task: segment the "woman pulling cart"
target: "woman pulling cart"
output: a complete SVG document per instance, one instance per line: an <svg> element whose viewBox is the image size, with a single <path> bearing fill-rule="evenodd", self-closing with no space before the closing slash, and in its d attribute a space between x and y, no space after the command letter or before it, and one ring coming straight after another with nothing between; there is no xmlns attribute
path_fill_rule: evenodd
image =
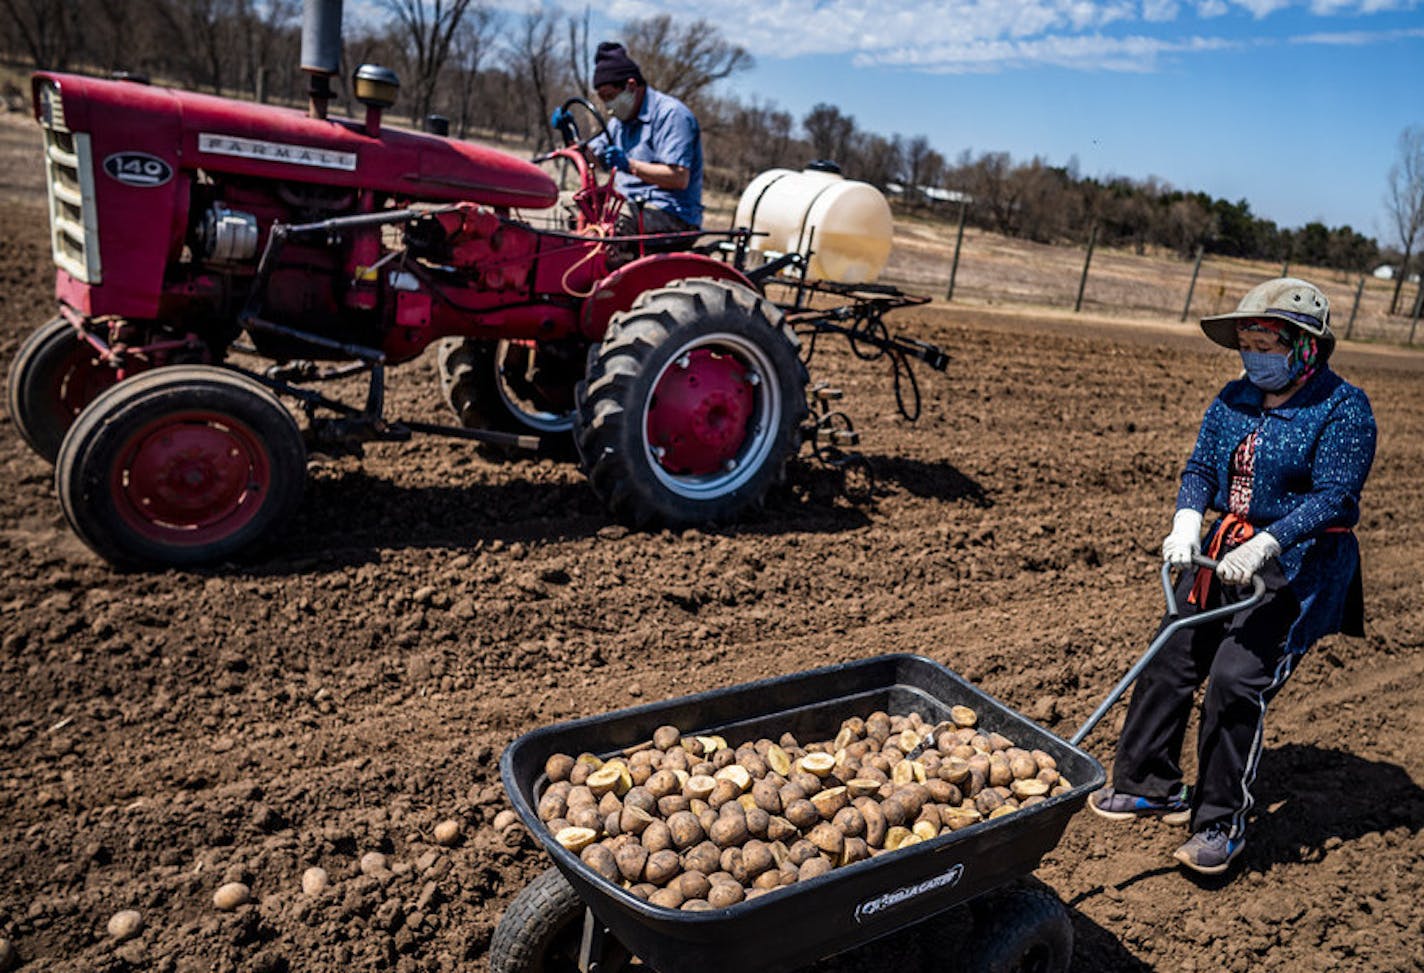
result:
<svg viewBox="0 0 1424 973"><path fill-rule="evenodd" d="M1165 643L1136 683L1117 751L1112 783L1089 798L1089 807L1112 821L1152 816L1190 825L1191 836L1173 855L1183 866L1205 875L1225 872L1241 851L1262 744L1266 708L1312 644L1329 633L1364 634L1359 545L1351 529L1359 520L1359 499L1375 453L1376 427L1367 396L1327 366L1335 344L1325 294L1304 280L1279 277L1249 290L1234 312L1202 319L1201 328L1213 342L1239 352L1245 375L1227 384L1210 404L1183 475L1171 531L1162 544L1164 561L1183 568L1176 595L1185 617L1222 604L1222 586L1241 586L1259 575L1267 592L1255 607L1215 622L1181 630ZM1195 690L1207 681L1198 739L1198 773L1192 789L1183 784L1180 756ZM1206 535L1206 556L1220 560L1216 571L1192 566L1192 556L1202 552L1201 526L1207 509L1224 512Z"/></svg>

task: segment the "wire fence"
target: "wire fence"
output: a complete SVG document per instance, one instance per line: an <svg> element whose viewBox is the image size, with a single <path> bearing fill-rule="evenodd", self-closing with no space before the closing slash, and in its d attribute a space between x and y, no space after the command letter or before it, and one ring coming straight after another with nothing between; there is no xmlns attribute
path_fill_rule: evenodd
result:
<svg viewBox="0 0 1424 973"><path fill-rule="evenodd" d="M1302 277L1321 287L1331 302L1333 327L1338 335L1364 341L1424 344L1424 323L1419 320L1421 285L1417 278L1406 283L1400 294L1397 313L1389 314L1395 281L1318 267L1204 256L1193 280L1196 261L1171 253L1103 247L1076 246L1039 244L968 227L958 241L956 224L898 219L894 247L883 280L907 290L970 305L1010 304L1075 309L1098 314L1144 315L1188 320L1232 310L1248 289L1264 280L1285 274Z"/></svg>

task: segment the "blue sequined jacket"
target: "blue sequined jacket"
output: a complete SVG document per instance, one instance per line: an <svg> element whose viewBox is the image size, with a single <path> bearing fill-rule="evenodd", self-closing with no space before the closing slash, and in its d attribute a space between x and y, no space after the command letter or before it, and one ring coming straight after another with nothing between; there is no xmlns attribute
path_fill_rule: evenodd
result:
<svg viewBox="0 0 1424 973"><path fill-rule="evenodd" d="M1176 507L1225 512L1228 508L1230 468L1233 451L1255 429L1259 434L1247 520L1256 528L1269 531L1281 545L1280 566L1302 609L1287 639L1287 652L1305 652L1317 639L1334 632L1362 633L1358 542L1353 532L1327 531L1331 528L1352 528L1359 520L1360 494L1373 462L1377 430L1367 395L1325 366L1280 408L1262 409L1263 392L1244 378L1228 383L1208 407L1193 451L1183 474Z"/></svg>

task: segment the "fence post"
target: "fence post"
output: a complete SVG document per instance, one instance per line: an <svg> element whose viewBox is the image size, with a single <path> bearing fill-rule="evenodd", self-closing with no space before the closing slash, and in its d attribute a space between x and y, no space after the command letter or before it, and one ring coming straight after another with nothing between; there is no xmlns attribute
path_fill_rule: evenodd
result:
<svg viewBox="0 0 1424 973"><path fill-rule="evenodd" d="M1199 244L1196 253L1193 271L1186 298L1183 311L1180 320L1184 323L1187 319L1204 253L1204 245Z"/></svg>
<svg viewBox="0 0 1424 973"><path fill-rule="evenodd" d="M1414 342L1415 333L1421 316L1421 311L1424 311L1424 279L1422 279L1417 291L1414 305L1408 344L1412 346Z"/></svg>
<svg viewBox="0 0 1424 973"><path fill-rule="evenodd" d="M1098 229L1098 225L1094 223L1091 229L1084 266L1081 277L1074 309L1075 313L1080 311L1092 256L1095 245Z"/></svg>
<svg viewBox="0 0 1424 973"><path fill-rule="evenodd" d="M965 226L968 200L964 199L960 203L957 235L950 276L945 301L952 301Z"/></svg>
<svg viewBox="0 0 1424 973"><path fill-rule="evenodd" d="M1351 337L1366 280L1364 275L1361 275L1357 287L1355 294L1351 312L1344 336L1347 340Z"/></svg>

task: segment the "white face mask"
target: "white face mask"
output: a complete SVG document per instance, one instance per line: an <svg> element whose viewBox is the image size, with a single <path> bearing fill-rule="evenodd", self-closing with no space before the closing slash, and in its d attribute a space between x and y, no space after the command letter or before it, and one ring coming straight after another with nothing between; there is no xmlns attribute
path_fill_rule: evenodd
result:
<svg viewBox="0 0 1424 973"><path fill-rule="evenodd" d="M634 91L630 89L625 89L614 98L605 104L606 111L612 116L623 122L631 120L635 115L637 97Z"/></svg>

